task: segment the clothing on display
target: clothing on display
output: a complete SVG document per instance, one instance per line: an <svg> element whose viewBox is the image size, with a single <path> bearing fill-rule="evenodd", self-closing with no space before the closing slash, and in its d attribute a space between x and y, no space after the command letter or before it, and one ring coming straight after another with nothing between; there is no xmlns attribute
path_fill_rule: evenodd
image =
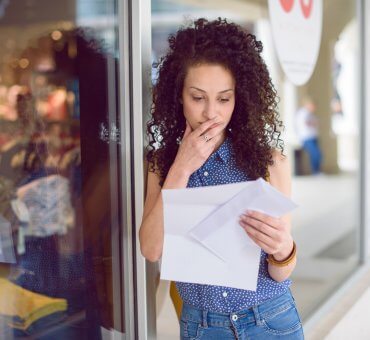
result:
<svg viewBox="0 0 370 340"><path fill-rule="evenodd" d="M14 183L17 184L26 174L23 168L23 165L26 153L27 145L27 140L23 138L14 138L7 143L1 148L0 157L0 162L1 176L2 176L10 180Z"/></svg>
<svg viewBox="0 0 370 340"><path fill-rule="evenodd" d="M13 242L10 222L7 220L0 214L0 262L7 263L16 263L15 258Z"/></svg>
<svg viewBox="0 0 370 340"><path fill-rule="evenodd" d="M59 175L51 175L33 181L18 188L17 193L18 199L25 203L29 212L30 218L29 222L25 229L25 234L39 237L57 234L61 235L66 234L68 228L74 226L74 212L71 203L69 184L69 180Z"/></svg>
<svg viewBox="0 0 370 340"><path fill-rule="evenodd" d="M4 318L10 327L25 330L34 322L46 316L48 316L58 312L65 312L67 309L67 301L64 299L52 298L32 292L20 287L6 279L0 277L0 314L2 318Z"/></svg>

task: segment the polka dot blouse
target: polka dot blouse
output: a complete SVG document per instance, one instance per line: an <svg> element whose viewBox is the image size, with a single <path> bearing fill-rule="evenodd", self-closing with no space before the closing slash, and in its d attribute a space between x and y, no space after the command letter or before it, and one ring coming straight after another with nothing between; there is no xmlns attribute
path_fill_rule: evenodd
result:
<svg viewBox="0 0 370 340"><path fill-rule="evenodd" d="M254 291L218 286L180 282L176 282L177 289L181 297L185 303L200 309L217 312L235 312L261 303L273 297L283 294L291 284L291 280L286 280L280 283L273 280L268 273L266 257L268 255L261 249L260 264L257 286L257 290ZM247 175L237 168L235 164L235 160L231 153L231 141L228 136L224 142L208 159L198 170L191 175L187 187L198 187L234 183L248 180Z"/></svg>

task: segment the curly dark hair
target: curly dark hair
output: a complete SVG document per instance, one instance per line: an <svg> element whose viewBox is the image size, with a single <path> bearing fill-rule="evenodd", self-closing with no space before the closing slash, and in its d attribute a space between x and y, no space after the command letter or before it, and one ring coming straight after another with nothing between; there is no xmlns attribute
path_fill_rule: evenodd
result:
<svg viewBox="0 0 370 340"><path fill-rule="evenodd" d="M173 35L169 37L169 51L155 66L159 69L157 82L153 90L153 104L151 112L152 116L147 125L147 132L149 139L147 158L149 165L149 171L157 172L161 178L160 185L162 185L178 151L179 143L185 130L186 124L180 99L186 74L189 67L202 64L219 64L230 70L235 80L235 107L229 124L226 130L227 135L231 137L232 145L232 152L235 158L237 166L252 179L268 177L268 166L273 164L272 149L277 148L283 153L283 142L280 138L282 123L279 119L277 108L278 98L265 63L261 57L262 43L256 40L255 36L247 32L241 27L224 19L219 18L213 21L200 18L189 27L182 27Z"/></svg>

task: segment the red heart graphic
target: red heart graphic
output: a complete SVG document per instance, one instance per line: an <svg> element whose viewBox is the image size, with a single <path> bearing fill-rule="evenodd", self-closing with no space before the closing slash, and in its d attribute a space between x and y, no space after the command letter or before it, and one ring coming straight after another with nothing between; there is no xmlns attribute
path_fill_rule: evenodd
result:
<svg viewBox="0 0 370 340"><path fill-rule="evenodd" d="M302 12L305 18L308 19L310 16L312 12L313 2L313 0L309 0L309 3L306 5L304 0L300 0L300 4L301 6Z"/></svg>
<svg viewBox="0 0 370 340"><path fill-rule="evenodd" d="M294 0L280 0L280 3L285 12L290 12L294 4Z"/></svg>

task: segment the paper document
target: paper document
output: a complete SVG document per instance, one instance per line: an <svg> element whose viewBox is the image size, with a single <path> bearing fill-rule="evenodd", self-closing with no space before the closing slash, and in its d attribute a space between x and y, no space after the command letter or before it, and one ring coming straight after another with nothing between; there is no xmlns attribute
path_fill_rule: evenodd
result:
<svg viewBox="0 0 370 340"><path fill-rule="evenodd" d="M262 179L258 180L214 186L180 189L166 189L162 190L164 210L164 242L161 266L161 279L223 286L256 291L261 250L248 236L244 230L239 224L239 216L247 210L257 210L275 217L281 216L293 210L297 205Z"/></svg>

